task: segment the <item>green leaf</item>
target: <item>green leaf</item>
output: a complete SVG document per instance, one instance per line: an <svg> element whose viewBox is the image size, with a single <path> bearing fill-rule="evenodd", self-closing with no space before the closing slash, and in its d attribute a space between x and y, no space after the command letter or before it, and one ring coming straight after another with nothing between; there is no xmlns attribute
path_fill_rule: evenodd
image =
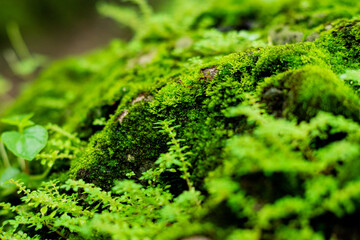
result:
<svg viewBox="0 0 360 240"><path fill-rule="evenodd" d="M46 214L48 210L47 206L45 206L41 208L40 211L44 216Z"/></svg>
<svg viewBox="0 0 360 240"><path fill-rule="evenodd" d="M16 115L8 118L4 118L0 120L2 122L11 125L13 125L24 128L30 126L34 125L34 124L31 120L30 122L31 117L32 119L33 113L29 113L31 114L26 114Z"/></svg>
<svg viewBox="0 0 360 240"><path fill-rule="evenodd" d="M0 175L0 198L1 198L10 194L14 193L17 189L17 187L13 184L7 183L8 180L12 179L16 180L20 178L21 177L21 173L19 169L18 168L10 167L8 168L6 168Z"/></svg>
<svg viewBox="0 0 360 240"><path fill-rule="evenodd" d="M57 212L57 210L56 210L52 212L49 216L50 219L54 218Z"/></svg>
<svg viewBox="0 0 360 240"><path fill-rule="evenodd" d="M27 58L21 61L16 62L13 67L16 74L21 75L27 75L32 73L36 71L35 70L42 66L46 62L46 58L44 56L38 55L34 55L34 56Z"/></svg>
<svg viewBox="0 0 360 240"><path fill-rule="evenodd" d="M20 174L20 170L18 168L10 167L6 169L5 169L0 176L0 184L3 184L8 180L12 178L14 178L14 179Z"/></svg>
<svg viewBox="0 0 360 240"><path fill-rule="evenodd" d="M35 125L24 130L23 134L13 131L8 132L4 132L1 136L2 141L3 141L7 148L17 156L25 159L30 161L34 159L37 154L44 148L46 144L48 139L48 135L47 130L43 127L39 125Z"/></svg>

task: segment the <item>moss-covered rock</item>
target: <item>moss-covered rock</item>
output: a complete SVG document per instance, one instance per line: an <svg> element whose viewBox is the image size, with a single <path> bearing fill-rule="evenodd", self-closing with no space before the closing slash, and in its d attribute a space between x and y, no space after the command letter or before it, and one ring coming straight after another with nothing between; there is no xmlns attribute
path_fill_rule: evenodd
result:
<svg viewBox="0 0 360 240"><path fill-rule="evenodd" d="M297 70L293 70L277 75L266 80L259 90L259 96L263 102L267 105L269 112L279 117L295 118L299 121L304 120L309 120L313 117L320 111L330 112L336 115L342 115L359 122L360 112L359 100L352 90L345 85L331 70L317 66L308 66Z"/></svg>
<svg viewBox="0 0 360 240"><path fill-rule="evenodd" d="M197 67L192 69L184 68L187 73L156 82L146 90L138 90L137 95L117 107L116 111L107 124L104 130L92 138L90 144L81 160L73 162L72 175L108 187L114 179L123 178L125 174L134 171L139 178L142 172L146 171L161 154L167 151L166 140L154 127L154 123L167 118L176 120L175 125L181 125L177 136L185 141L192 148L191 162L193 166L193 179L203 179L209 171L219 164L219 155L223 146L223 141L233 134L235 126L225 118L224 111L228 108L238 105L243 99L242 94L254 91L258 83L262 82L264 78L290 69L295 69L308 64L327 67L327 55L310 43L303 43L294 45L278 46L239 53L211 62L212 67L204 68ZM154 65L150 64L141 70L145 73L152 71ZM126 86L124 79L122 87ZM136 80L130 78L129 82Z"/></svg>
<svg viewBox="0 0 360 240"><path fill-rule="evenodd" d="M317 41L317 45L322 47L328 50L334 57L334 65L337 64L344 65L349 68L359 68L359 54L360 24L360 20L353 20L341 19L325 25L321 36Z"/></svg>
<svg viewBox="0 0 360 240"><path fill-rule="evenodd" d="M201 183L203 178L220 163L219 156L222 150L224 140L231 136L237 127L225 117L224 112L227 108L238 105L244 99L242 94L255 91L257 85L267 77L274 76L267 83L260 95L276 115L286 116L291 115L299 120L310 119L318 110L331 111L357 119L357 113L352 110L344 111L335 100L326 101L326 106L322 103L324 95L313 96L306 90L301 90L304 94L298 97L301 86L312 84L310 88L328 89L329 99L338 95L337 90L344 88L341 95L349 98L348 89L329 72L325 77L319 69L317 73L311 68L305 68L299 72L292 72L277 76L277 74L307 65L312 65L338 72L350 65L328 47L327 39L333 30L322 32L320 38L314 43L302 43L251 49L221 58L209 57L207 63L202 62L190 65L186 59L179 58L178 43L161 44L151 50L144 49L145 53L137 54L132 51L122 52L123 43L114 42L107 50L96 53L80 61L75 59L57 65L44 72L36 85L37 93L31 90L20 99L10 112L21 112L21 104L37 95L35 103L26 109L35 112L35 120L41 123L45 121L62 124L69 130L76 130L81 138L88 139L94 134L82 157L73 162L71 172L73 177L85 179L103 186L110 186L114 179L122 179L127 173L135 171L137 179L145 171L151 167L160 154L167 151L167 138L159 133L154 127L154 123L167 118L174 119L181 127L178 136L189 144L192 150L193 178ZM192 55L195 49L189 47L181 50L181 55ZM355 53L345 57L356 64L358 61ZM340 28L341 24L350 25L349 21L341 21L333 24ZM349 107L355 108L357 100L348 100ZM99 65L94 62L99 58L110 59ZM274 103L272 97L281 98L283 102ZM334 83L333 87L322 85L328 81ZM116 55L123 56L121 60L112 60ZM279 94L270 92L278 90L283 93ZM305 97L309 102L308 106L304 103ZM354 29L349 35L356 34ZM55 81L55 77L64 79ZM57 81L62 83L59 88ZM332 109L335 105L338 110ZM343 99L338 101L347 102Z"/></svg>
<svg viewBox="0 0 360 240"><path fill-rule="evenodd" d="M68 174L71 178L88 182L110 191L116 181L120 181L112 191L121 197L126 191L117 188L123 187L150 206L161 196L167 200L156 205L156 217L145 217L147 226L139 225L155 239L178 239L197 236L213 239L326 239L339 234L339 239L348 239L342 230L347 227L340 222L342 218L355 219L360 212L359 199L358 161L360 137L360 100L356 92L337 76L349 69L360 68L359 47L359 20L353 18L358 12L355 1L281 1L275 3L261 0L253 2L226 0L222 1L191 1L188 5L176 0L173 15L156 15L145 5L139 4L143 15L130 11L133 19L128 25L137 31L133 40L128 43L115 41L107 48L90 55L58 62L45 71L33 85L6 114L34 112L36 123L52 122L77 135L86 145L77 144ZM98 229L96 223L121 222L123 215L108 212L97 216L85 230L79 230L78 234L93 232L102 236L129 236L113 234L108 228ZM134 206L124 198L126 215L137 216L141 213L128 206ZM100 9L109 16L122 11L113 6L105 5ZM132 224L129 231L140 239L145 233L136 232ZM284 36L276 35L268 37L268 32L281 33L285 28ZM159 127L164 121L172 125L165 129ZM342 229L324 227L329 223ZM159 173L150 181L147 175ZM50 148L46 148L45 154L55 152ZM288 34L297 33L295 41ZM343 12L333 8L340 5ZM184 25L179 24L186 14ZM119 14L118 21L124 21Z"/></svg>

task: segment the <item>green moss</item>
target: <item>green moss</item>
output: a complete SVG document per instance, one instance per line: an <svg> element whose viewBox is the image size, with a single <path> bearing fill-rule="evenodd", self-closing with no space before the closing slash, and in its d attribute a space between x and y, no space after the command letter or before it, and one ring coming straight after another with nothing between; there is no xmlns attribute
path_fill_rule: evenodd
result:
<svg viewBox="0 0 360 240"><path fill-rule="evenodd" d="M163 136L154 128L153 124L156 120L152 114L146 111L147 103L139 103L136 106L124 111L122 116L113 117L103 131L93 137L89 146L80 161L74 164L73 170L77 178L82 178L86 180L98 184L96 185L111 187L113 179L118 179L125 178L125 174L133 171L138 178L144 172L153 166L153 162L158 158L159 154L166 151L166 142ZM138 124L140 122L143 124Z"/></svg>
<svg viewBox="0 0 360 240"><path fill-rule="evenodd" d="M88 139L97 132L102 131L93 137L82 158L73 162L72 176L107 186L114 180L123 178L127 172L135 171L137 179L146 170L151 167L154 161L163 153L167 151L166 137L162 136L153 129L153 123L166 118L176 119L176 123L182 125L179 137L189 143L192 149L191 161L194 166L194 179L201 183L208 171L215 168L219 163L218 157L226 139L233 134L236 127L224 117L225 109L238 105L243 99L242 94L255 91L257 85L267 77L304 66L309 64L337 70L345 63L332 55L330 50L324 48L321 44L329 33L325 31L316 43L302 43L253 49L221 58L214 56L200 62L190 62L181 56L193 56L199 47L192 47L182 48L180 55L177 42L144 48L142 53L133 52L137 48L135 42L128 51L121 50L124 44L114 42L107 50L91 55L80 61L71 60L65 61L62 65L58 64L43 74L37 85L39 91L37 103L26 109L35 112L41 124L41 119L65 125L67 129L76 130L81 138ZM303 97L289 103L291 107L285 111L284 115L293 114L302 119L311 118L318 108L314 106L312 112L294 113L305 110L299 110L301 104L294 105L307 97ZM68 87L67 79L79 79L71 82L73 87L64 89L58 87L53 79L60 76L65 78L57 80ZM94 60L100 57L109 59L101 65L94 64ZM121 125L118 120L125 110L129 112ZM107 123L103 131L104 126L95 124L97 119L104 119ZM20 103L34 96L32 91L27 97L26 93ZM229 51L227 47L217 53L221 55ZM14 107L11 111L22 112L21 107ZM289 85L287 88L289 92L298 91ZM123 56L122 60L113 60L114 56ZM304 78L312 76L312 69ZM136 159L132 164L127 158ZM137 122L145 122L144 126L137 124ZM330 105L320 110L328 110ZM221 45L225 38L217 43ZM152 101L144 101L146 97ZM51 101L50 97L57 100ZM324 81L328 78L323 76ZM282 75L275 78L280 79Z"/></svg>
<svg viewBox="0 0 360 240"><path fill-rule="evenodd" d="M359 68L359 53L360 47L358 43L360 36L360 20L352 20L342 19L331 23L324 26L323 32L321 33L321 37L316 41L316 45L322 47L326 49L332 54L334 58L333 63L334 65L338 64L346 66L348 68Z"/></svg>
<svg viewBox="0 0 360 240"><path fill-rule="evenodd" d="M294 44L253 49L221 58L211 58L208 63L187 63L178 58L178 51L173 52L166 46L158 46L154 58L145 65L136 65L128 70L116 69L95 92L87 97L93 104L87 105L80 104L79 110L88 114L77 130L87 138L102 128L94 127L93 123L96 118L105 117L108 121L104 130L92 138L88 147L81 159L73 162L71 172L73 177L82 178L106 187L115 179L124 178L126 173L134 171L137 178L153 164L160 154L167 151L166 138L154 129L154 122L168 118L176 120L176 124L181 126L178 136L190 145L192 153L190 161L193 165L193 179L201 184L207 173L219 164L219 156L226 140L237 129L243 128L226 119L224 114L229 107L235 106L243 101L243 94L254 92L257 85L267 77L274 76L264 83L258 93L268 105L269 111L279 116L284 116L301 120L309 120L320 110L341 114L358 120L358 100L329 69L337 70L345 63L337 61L329 51L313 43ZM281 92L281 102L274 103L274 99L265 99L274 88ZM316 91L307 91L310 89L326 90L326 95L318 96ZM183 54L194 52L193 48L182 49ZM318 66L301 68L307 65ZM105 92L111 88L110 94ZM113 115L109 118L109 110ZM130 164L129 159L134 159ZM94 105L96 98L98 103ZM107 102L109 107L103 104ZM301 69L297 71L290 70Z"/></svg>
<svg viewBox="0 0 360 240"><path fill-rule="evenodd" d="M221 138L229 133L224 126L224 117L220 115L217 123L213 120L207 108L203 108L204 95L206 82L202 82L198 79L181 79L175 79L157 90L153 89L148 91L151 95L147 94L135 96L131 101L119 106L113 117L109 120L104 130L92 138L89 146L81 160L74 162L72 171L75 176L94 182L105 180L99 186L110 186L114 178L122 178L131 171L135 172L137 178L144 172L150 168L159 156L167 151L167 137L160 133L154 127L156 122L166 118L175 119L177 124L182 125L178 134L179 138L184 139L191 146L193 154L191 157L192 161L199 173L193 177L202 179L206 175L208 170L214 168L213 152L221 143ZM89 176L84 177L83 172L87 172ZM210 133L211 128L214 132Z"/></svg>
<svg viewBox="0 0 360 240"><path fill-rule="evenodd" d="M330 112L336 115L342 115L355 120L359 122L360 110L359 99L350 88L346 87L342 81L330 70L316 66L308 66L298 70L294 70L283 73L270 78L265 81L258 90L258 94L262 102L266 104L269 113L273 114L279 117L297 118L299 121L304 120L309 120L313 117L320 111Z"/></svg>
<svg viewBox="0 0 360 240"><path fill-rule="evenodd" d="M138 179L142 172L146 171L161 154L167 151L166 139L153 128L155 122L168 118L176 120L176 124L181 126L178 136L190 146L192 154L189 161L193 164L193 178L200 184L209 171L215 168L219 163L218 157L222 150L225 140L232 135L237 126L226 118L224 114L227 108L238 105L243 99L242 94L254 91L258 83L262 82L265 77L291 69L295 69L308 64L316 64L320 66L329 66L325 63L327 55L318 49L311 43L277 46L260 49L256 49L214 60L203 66L190 69L186 66L182 68L185 73L180 75L175 72L173 77L166 75L160 70L153 70L165 64L160 62L154 62L142 67L141 71L136 68L127 73L127 80L123 79L120 83L114 85L119 92L113 97L113 101L118 104L117 109L109 120L104 130L93 138L83 157L79 160L74 161L71 171L74 177L83 178L91 182L97 183L101 186L107 186L115 179L124 178L125 174L134 171ZM142 87L133 88L138 82L142 82ZM111 78L109 82L114 82L118 78ZM120 92L124 88L129 89L124 93ZM129 163L128 158L133 159L134 163ZM136 74L136 79L130 77Z"/></svg>
<svg viewBox="0 0 360 240"><path fill-rule="evenodd" d="M155 236L161 227L160 239L199 236L209 236L215 239L324 239L336 234L338 230L324 227L329 224L347 227L341 221L343 216L356 219L358 213L359 185L359 131L360 101L355 88L350 88L337 76L350 68L359 68L359 19L334 20L340 17L353 18L358 12L355 1L344 1L340 10L333 9L343 1L285 1L278 2L225 0L221 1L191 1L188 6L181 1L174 1L179 7L162 16L142 10L142 15L133 10L135 38L130 43L114 42L106 49L90 55L57 63L44 72L29 92L25 93L8 113L33 111L39 123L54 122L77 134L88 145L72 160L69 175L109 190L117 179L120 186L130 183L124 179L130 178L145 187L131 183L139 192L155 190L152 185L141 178L143 173L159 165L154 163L169 152L169 136L158 129L158 121L171 120L178 143L188 151L185 156L195 189L201 190L204 201L200 213L178 213L188 206L186 196L193 194L193 203L200 204L195 191L191 192L180 172L164 171L156 183L163 187L158 196L179 196L175 206L169 204L147 220L144 229ZM285 29L303 34L301 41L314 40L289 44L290 38L277 42L267 40L269 29ZM117 219L121 213L98 213L102 223L122 222ZM134 202L126 203L125 215L138 217L128 209L141 206ZM95 232L100 231L95 220L86 230ZM156 202L158 198L151 195L147 200ZM115 10L107 5L102 11ZM137 237L136 227L129 227ZM316 40L307 37L314 32ZM187 228L184 232L178 233L180 228ZM183 25L178 24L187 16Z"/></svg>
<svg viewBox="0 0 360 240"><path fill-rule="evenodd" d="M302 66L309 64L321 66L325 67L328 66L329 56L324 52L317 48L311 43L300 43L296 44L292 44L283 46L278 46L269 48L265 48L263 54L259 56L259 58L254 69L254 73L255 77L260 78L266 77L282 72L293 69L296 69Z"/></svg>

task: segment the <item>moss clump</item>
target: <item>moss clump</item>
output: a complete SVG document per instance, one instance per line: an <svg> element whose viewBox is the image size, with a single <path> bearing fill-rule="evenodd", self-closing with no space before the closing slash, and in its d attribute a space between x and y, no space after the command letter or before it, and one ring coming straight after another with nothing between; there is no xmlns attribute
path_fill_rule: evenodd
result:
<svg viewBox="0 0 360 240"><path fill-rule="evenodd" d="M331 23L324 26L323 32L320 37L317 41L317 45L327 49L330 53L334 55L334 63L344 65L349 68L359 68L359 50L360 28L360 20L354 20L342 19Z"/></svg>
<svg viewBox="0 0 360 240"><path fill-rule="evenodd" d="M313 117L320 111L330 112L336 115L342 115L355 120L359 122L360 110L359 99L350 88L346 87L342 81L330 70L316 66L308 66L297 70L289 71L272 77L266 80L258 90L259 97L268 107L269 112L279 117L295 118L299 121L304 120L309 120Z"/></svg>
<svg viewBox="0 0 360 240"><path fill-rule="evenodd" d="M146 171L161 154L167 151L166 140L153 127L155 122L168 118L176 119L176 125L181 125L178 137L185 140L191 147L192 154L190 158L193 165L193 178L201 182L208 172L216 167L219 163L218 158L225 140L233 134L235 125L227 120L224 114L226 109L237 105L243 101L242 94L254 91L256 86L266 77L291 69L295 69L308 64L312 64L325 67L330 66L326 63L328 55L317 48L311 43L302 43L294 45L278 46L261 49L256 49L228 56L211 62L211 67L195 67L185 74L178 75L165 82L161 76L156 76L164 81L155 82L154 87L148 87L147 93L141 93L139 89L136 95L119 105L113 116L108 122L104 130L92 138L90 144L80 161L75 161L71 171L74 177L83 178L90 182L99 183L102 187L107 186L116 178L123 178L125 174L134 171L139 178L142 172ZM142 68L144 76L148 72L154 76L150 71L154 70L154 65L150 64ZM136 80L129 78L129 82Z"/></svg>
<svg viewBox="0 0 360 240"><path fill-rule="evenodd" d="M209 171L219 164L218 157L226 139L236 131L237 125L227 120L224 114L225 110L242 102L243 98L242 94L255 91L257 85L266 78L293 69L297 69L310 64L339 71L349 65L335 56L325 47L324 40L330 34L326 30L315 43L303 43L252 49L220 58L208 57L208 63L200 62L191 64L178 56L190 56L196 51L193 47L182 48L181 55L179 53L178 43L164 44L146 50L141 54L135 54L131 51L121 52L123 44L114 42L111 47L104 51L92 55L74 65L75 60L64 62L65 66L59 65L48 70L39 81L38 89L42 89L37 102L30 109L35 112L40 122L44 117L56 123L64 122L67 129L78 131L80 137L87 139L100 130L91 140L87 149L79 160L74 161L71 173L73 177L83 178L90 182L99 183L101 187L108 186L115 179L121 179L128 173L134 171L137 178L153 164L160 154L167 151L166 138L153 129L153 123L172 116L181 127L180 138L191 144L193 154L190 161L194 164L193 178L198 180L200 184ZM70 92L54 86L53 75L79 80L71 83L73 86ZM309 116L306 112L294 116L300 119L310 119L318 108L314 107L321 98L313 98L314 109ZM301 104L294 106L295 102L291 102L285 115L292 114ZM99 66L93 63L96 58L105 58L110 59ZM112 60L113 55L121 53L125 60ZM57 107L48 104L52 102L63 104ZM24 96L22 100L33 97L32 93ZM104 119L100 125L95 124L97 119ZM324 111L334 106L330 103ZM21 111L16 106L11 111ZM87 88L82 87L87 79ZM123 118L124 123L120 123L119 118ZM144 126L135 122L145 122ZM295 90L289 85L290 92ZM69 101L63 94L70 96ZM208 75L207 71L212 71L212 75ZM127 159L139 159L132 162ZM54 101L60 96L62 100ZM273 78L280 79L282 75ZM82 98L75 98L76 94Z"/></svg>
<svg viewBox="0 0 360 240"><path fill-rule="evenodd" d="M7 114L28 111L34 112L38 123L50 121L77 135L87 145L83 148L80 140L70 146L75 153L63 161L72 158L70 170L65 173L78 182L69 181L62 186L70 202L80 209L91 209L88 216L83 216L81 210L61 209L58 224L70 237L90 239L88 234L106 238L130 238L178 239L198 236L213 239L328 239L333 236L347 240L344 229L358 237L356 230L341 220L356 219L360 211L359 202L360 196L358 175L360 102L356 88L350 88L336 75L359 67L359 20L353 18L357 13L354 1L287 1L274 2L260 1L250 2L227 0L223 1L191 1L190 6L176 0L174 15L157 15L142 1L138 1L142 15L130 9L126 14L134 20L127 24L136 31L134 39L128 43L114 41L108 48L86 56L57 63L43 73L30 91L24 94ZM267 38L269 30L284 29L303 34L296 43L288 44L291 38L275 39ZM107 4L100 6L102 12L124 23L124 10ZM172 123L166 130L159 128L159 123ZM49 195L45 187L33 193ZM334 10L334 5L342 5L343 13ZM78 194L76 184L82 186L84 194ZM53 148L47 148L44 154L54 154ZM188 16L184 25L179 25L184 16ZM141 214L142 209L150 210L151 214ZM30 107L27 103L33 99L37 100ZM42 214L39 223L49 215ZM327 15L323 20L318 17L323 14ZM117 228L108 228L115 223ZM314 39L307 38L313 33Z"/></svg>

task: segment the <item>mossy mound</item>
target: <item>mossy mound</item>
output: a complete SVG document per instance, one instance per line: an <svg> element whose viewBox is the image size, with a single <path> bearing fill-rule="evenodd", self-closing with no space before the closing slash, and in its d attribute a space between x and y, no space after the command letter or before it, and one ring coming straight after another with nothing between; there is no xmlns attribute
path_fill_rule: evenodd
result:
<svg viewBox="0 0 360 240"><path fill-rule="evenodd" d="M56 224L73 239L144 239L356 239L360 236L355 224L347 224L356 219L360 212L359 146L360 142L360 101L357 90L338 77L348 70L360 68L359 48L360 28L357 6L353 1L253 1L226 1L189 1L189 6L181 1L174 1L174 12L168 15L156 15L141 1L137 1L143 15L135 17L137 13L129 9L126 16L135 18L125 24L138 31L131 42L114 41L109 47L87 56L65 60L55 64L45 71L28 91L22 95L6 115L25 112L34 112L34 121L41 124L51 122L76 135L86 144L76 144L73 160L65 158L57 168L70 163L70 169L61 176L94 184L108 193L79 181L79 187L66 183L63 188L75 191L67 200L89 212L83 217L80 210L66 208ZM111 5L102 5L99 10L123 23L123 11ZM40 229L25 230L32 237ZM43 152L50 154L55 150L48 146ZM125 196L117 202L109 196ZM84 189L84 194L77 194L78 188Z"/></svg>
<svg viewBox="0 0 360 240"><path fill-rule="evenodd" d="M278 117L284 117L290 119L294 118L300 121L304 120L308 121L316 115L320 111L330 112L336 115L341 115L359 122L360 113L359 98L353 91L343 84L333 72L325 68L309 66L296 70L288 71L282 74L279 74L268 79L263 83L259 91L259 96L268 107L269 113L272 113Z"/></svg>

